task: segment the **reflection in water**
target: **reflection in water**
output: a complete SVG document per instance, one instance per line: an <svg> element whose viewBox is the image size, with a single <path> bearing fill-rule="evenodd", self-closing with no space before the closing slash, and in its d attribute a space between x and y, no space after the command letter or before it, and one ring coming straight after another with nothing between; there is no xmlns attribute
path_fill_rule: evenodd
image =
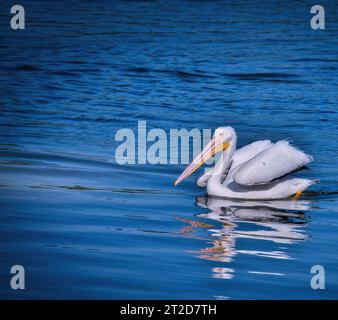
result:
<svg viewBox="0 0 338 320"><path fill-rule="evenodd" d="M221 229L214 228L215 223L206 223L194 220L180 219L191 224L186 231L194 231L192 227L199 227L206 228L210 232L211 242L211 246L202 249L198 251L199 257L203 259L222 262L231 262L236 255L241 254L254 255L254 256L277 259L293 259L288 254L287 249L284 245L290 245L307 239L304 227L307 222L307 217L305 212L310 209L310 201L304 200L295 201L291 200L267 201L239 201L210 197L196 197L196 203L199 207L208 208L209 212L197 215L198 217L205 218L221 223ZM235 270L231 268L223 267L212 268L214 278L230 279L234 277ZM260 250L260 243L255 240L261 240L272 242L277 245L276 250L266 251ZM255 241L250 241L250 248L237 248L236 243L238 238L251 239ZM255 270L257 271L247 271L251 273L278 275L284 275ZM252 249L253 244L256 248Z"/></svg>

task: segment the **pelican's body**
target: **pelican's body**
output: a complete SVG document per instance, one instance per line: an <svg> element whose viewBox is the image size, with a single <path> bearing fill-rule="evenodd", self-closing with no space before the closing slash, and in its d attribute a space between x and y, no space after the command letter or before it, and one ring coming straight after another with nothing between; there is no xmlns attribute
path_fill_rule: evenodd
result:
<svg viewBox="0 0 338 320"><path fill-rule="evenodd" d="M186 169L176 181L175 185L199 168L205 161L216 153L222 150L222 155L216 164L213 169L201 176L197 181L198 187L206 187L208 195L237 199L264 200L281 199L290 197L294 195L299 195L306 189L315 182L311 180L305 179L286 177L291 173L299 169L312 161L312 157L297 149L292 146L286 141L280 141L275 144L268 140L258 141L250 144L236 151L237 136L235 130L230 127L223 127L217 129L212 140L201 153Z"/></svg>

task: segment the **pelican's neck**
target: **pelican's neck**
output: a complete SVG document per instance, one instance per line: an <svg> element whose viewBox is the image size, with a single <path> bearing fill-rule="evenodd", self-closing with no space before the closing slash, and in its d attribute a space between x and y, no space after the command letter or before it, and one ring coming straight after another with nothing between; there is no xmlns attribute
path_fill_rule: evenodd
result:
<svg viewBox="0 0 338 320"><path fill-rule="evenodd" d="M227 150L223 151L218 161L214 167L212 171L212 176L221 177L228 168L231 162L232 157L236 149L237 138L235 135L230 141L230 145Z"/></svg>

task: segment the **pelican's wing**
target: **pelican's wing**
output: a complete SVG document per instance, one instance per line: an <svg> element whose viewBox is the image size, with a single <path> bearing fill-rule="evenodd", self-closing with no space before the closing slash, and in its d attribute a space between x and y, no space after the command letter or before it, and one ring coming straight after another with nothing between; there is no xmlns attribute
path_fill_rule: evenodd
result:
<svg viewBox="0 0 338 320"><path fill-rule="evenodd" d="M312 157L290 145L287 141L280 141L261 152L241 166L234 174L234 181L239 184L245 186L250 186L260 184L264 184L288 174L312 161Z"/></svg>
<svg viewBox="0 0 338 320"><path fill-rule="evenodd" d="M232 158L232 163L231 168L235 168L239 166L241 164L251 159L259 153L264 150L274 145L270 140L260 140L249 144L237 150L234 154Z"/></svg>

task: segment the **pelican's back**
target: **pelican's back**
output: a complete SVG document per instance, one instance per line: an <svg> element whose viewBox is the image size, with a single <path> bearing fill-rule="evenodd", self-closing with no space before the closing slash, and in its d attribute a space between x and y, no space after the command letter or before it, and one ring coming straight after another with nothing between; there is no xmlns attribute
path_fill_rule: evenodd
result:
<svg viewBox="0 0 338 320"><path fill-rule="evenodd" d="M311 161L312 161L312 156L306 154L300 150L292 146L286 141L282 140L261 152L241 166L239 170L234 175L234 181L239 184L245 186L249 186L268 183L274 180L290 173L302 167Z"/></svg>

